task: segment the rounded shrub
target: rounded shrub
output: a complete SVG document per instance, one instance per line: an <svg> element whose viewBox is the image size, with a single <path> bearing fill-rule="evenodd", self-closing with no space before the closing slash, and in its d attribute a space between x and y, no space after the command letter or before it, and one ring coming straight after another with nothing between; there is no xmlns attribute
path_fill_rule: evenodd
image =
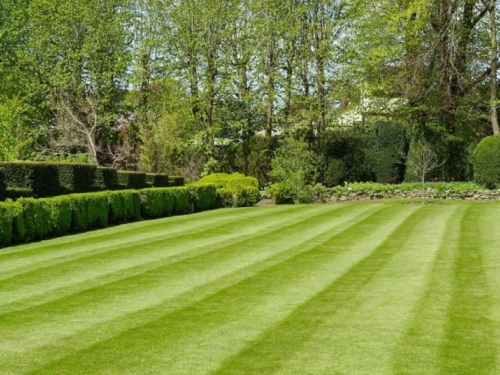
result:
<svg viewBox="0 0 500 375"><path fill-rule="evenodd" d="M477 183L485 186L490 189L492 189L500 186L500 136L491 136L485 138L479 143L474 152L473 158L474 176Z"/></svg>

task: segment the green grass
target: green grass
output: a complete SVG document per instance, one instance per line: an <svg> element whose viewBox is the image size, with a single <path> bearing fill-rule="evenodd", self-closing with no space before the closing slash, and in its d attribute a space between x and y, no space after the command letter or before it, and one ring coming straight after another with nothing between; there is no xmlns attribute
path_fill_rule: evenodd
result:
<svg viewBox="0 0 500 375"><path fill-rule="evenodd" d="M393 201L332 205L278 206L221 210L142 222L0 250L0 374L404 374L500 374L500 204L470 204L462 202L424 206Z"/></svg>

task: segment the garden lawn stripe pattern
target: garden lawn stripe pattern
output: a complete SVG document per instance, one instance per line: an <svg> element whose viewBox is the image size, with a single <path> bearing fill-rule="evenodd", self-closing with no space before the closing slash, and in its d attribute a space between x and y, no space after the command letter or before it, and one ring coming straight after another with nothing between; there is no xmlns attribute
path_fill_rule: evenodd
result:
<svg viewBox="0 0 500 375"><path fill-rule="evenodd" d="M500 234L495 230L500 218L500 205L459 202L424 206L394 201L332 205L278 206L220 210L131 224L0 250L0 374L425 374L499 374L500 282Z"/></svg>

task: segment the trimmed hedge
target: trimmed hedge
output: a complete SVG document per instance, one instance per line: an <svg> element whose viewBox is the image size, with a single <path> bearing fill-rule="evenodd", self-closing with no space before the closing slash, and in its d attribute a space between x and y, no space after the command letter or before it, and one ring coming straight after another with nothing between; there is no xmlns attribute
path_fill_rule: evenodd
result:
<svg viewBox="0 0 500 375"><path fill-rule="evenodd" d="M59 164L53 163L19 162L0 162L0 167L3 168L5 176L5 180L9 188L31 190L36 197L56 196L61 193L61 188L59 178Z"/></svg>
<svg viewBox="0 0 500 375"><path fill-rule="evenodd" d="M106 190L116 190L119 188L118 175L118 171L114 168L98 167L96 171L95 182L96 180L96 185L99 189Z"/></svg>
<svg viewBox="0 0 500 375"><path fill-rule="evenodd" d="M122 188L129 189L142 189L147 187L146 180L146 173L140 172L122 171L118 171L118 181Z"/></svg>
<svg viewBox="0 0 500 375"><path fill-rule="evenodd" d="M60 193L80 193L89 192L93 190L94 181L96 176L97 167L95 165L85 164L62 163L58 165L59 171Z"/></svg>
<svg viewBox="0 0 500 375"><path fill-rule="evenodd" d="M3 168L0 168L0 197L1 197L5 195L7 186L5 180L5 176L3 170Z"/></svg>
<svg viewBox="0 0 500 375"><path fill-rule="evenodd" d="M253 177L246 177L245 175L238 173L231 174L217 173L203 177L192 186L213 186L217 188L217 193L219 197L219 204L224 207L232 206L236 207L253 205L259 202L261 198L258 187L259 187L259 183L257 179Z"/></svg>
<svg viewBox="0 0 500 375"><path fill-rule="evenodd" d="M474 172L474 176L477 183L485 186L490 189L500 187L500 136L491 136L485 138L479 143L474 152L473 158Z"/></svg>
<svg viewBox="0 0 500 375"><path fill-rule="evenodd" d="M150 186L155 187L169 187L169 176L165 174L155 174L149 173L147 174L146 175L146 181Z"/></svg>
<svg viewBox="0 0 500 375"><path fill-rule="evenodd" d="M67 195L58 197L37 199L31 198L21 198L15 202L9 201L0 204L0 246L7 246L13 243L22 243L54 236L58 236L71 232L80 232L96 228L102 228L112 223L116 224L140 220L141 216L147 218L154 218L177 214L189 213L194 210L199 211L216 208L220 205L215 186L208 185L196 187L155 188L138 191L134 190L112 191Z"/></svg>
<svg viewBox="0 0 500 375"><path fill-rule="evenodd" d="M169 185L170 186L174 187L174 186L178 187L183 186L185 185L185 181L184 177L176 176L170 176L172 177L168 177Z"/></svg>

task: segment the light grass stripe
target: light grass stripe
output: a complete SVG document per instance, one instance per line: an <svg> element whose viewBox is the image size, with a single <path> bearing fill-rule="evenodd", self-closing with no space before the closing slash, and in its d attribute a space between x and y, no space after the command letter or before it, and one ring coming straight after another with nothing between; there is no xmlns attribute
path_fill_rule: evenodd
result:
<svg viewBox="0 0 500 375"><path fill-rule="evenodd" d="M319 230L317 225L322 223L322 229L328 228L330 229L343 221L342 217L330 208L329 210L329 214L332 218L338 220L333 220L329 223L325 221L326 217L320 217L318 214L316 222L313 215L309 220L311 228L316 228L315 231ZM109 301L105 300L99 303L106 303L109 308L106 312L109 314L110 308L118 314L122 314L128 310L122 305L129 303L131 308L138 309L137 299L130 300L130 299L114 300ZM187 264L187 266L191 266L190 271L192 274L193 272L195 277L189 276L185 277L187 278L186 282L192 280L191 283L194 281L202 282L203 283L207 281L202 279L200 281L195 279L201 275L196 275L196 271L197 272L203 271L209 274L214 273L214 269L205 269L207 268L205 264L214 264L214 262L206 261L199 259L197 263L199 269L191 269L194 264ZM158 291L152 291L148 288L146 284L136 281L136 285L137 284L149 294L151 298L165 298L164 293L158 293ZM28 333L32 335L25 340L22 344L32 342L37 340L36 333L32 329L33 327L26 326ZM296 228L291 228L286 231L294 234L298 237L302 237L302 241L307 241L308 237L306 230L298 234ZM55 322L49 322L47 329L50 329L52 331L57 330L57 326L58 322L61 318L61 316L54 317ZM241 256L240 256L233 261L233 270L235 266L241 267L246 265ZM83 322L85 322L85 313L84 315L80 309L75 312L75 318L79 319ZM223 263L220 268L217 272L222 273L223 276L232 268L226 267ZM85 302L85 296L80 296L80 299L75 302L74 305L80 308ZM268 245L268 252L272 254L276 252L274 244L272 245ZM362 209L357 211L358 214L368 211L370 207L357 206ZM35 309L33 312L35 318L39 318L41 313L39 309ZM256 242L255 244L256 250L260 250L263 255L270 255L262 252L262 247ZM357 210L352 210L350 215L346 215L346 219L352 218L356 211ZM237 250L239 249L237 247L232 247L231 252L238 256ZM64 300L60 302L66 307L71 304ZM49 305L47 308L47 314L51 312L54 308ZM166 285L167 289L172 293L172 285ZM151 301L143 296L141 299L148 303ZM97 298L93 298L87 301L93 304ZM88 311L91 315L94 311L93 306L89 306L92 308ZM116 296L117 290L111 290L112 295ZM372 206L370 210L378 209L378 206ZM172 276L175 280L178 276L174 272ZM94 293L99 292L99 288L98 290L92 292L93 297L96 297ZM110 298L108 294L103 293L105 298ZM64 322L60 327L65 327L68 325ZM117 305L116 309L111 308L113 304ZM15 319L19 315L15 314L17 315L9 317ZM127 293L130 292L130 288L125 288ZM181 267L179 267L183 273L186 271ZM34 325L37 326L39 322L34 321ZM178 284L183 287L184 282ZM10 323L15 325L15 320L13 323L11 319ZM166 286L160 283L160 286L164 287ZM119 290L118 293L123 293L123 291ZM26 316L24 316L21 319L25 320ZM118 283L116 287L121 288ZM222 275L216 275L215 274L216 278ZM265 240L261 242L265 245ZM72 329L76 329L73 324ZM5 330L3 331L7 333L9 331ZM141 307L149 307L147 305ZM87 317L92 319L92 316ZM23 348L23 345L19 346ZM284 251L284 249L279 251ZM338 216L338 219L335 217Z"/></svg>
<svg viewBox="0 0 500 375"><path fill-rule="evenodd" d="M398 225L398 221L410 215L414 208L407 208L395 215L388 209L364 219L324 243L314 247L217 293L195 304L168 315L163 315L157 320L121 334L112 340L101 343L90 349L75 355L74 360L79 364L82 358L99 353L108 356L105 347L122 348L121 342L129 341L135 343L129 351L139 351L148 358L158 359L161 366L156 370L162 373L203 373L217 366L217 360L221 362L228 351L233 352L257 335L270 324L275 323L291 312L304 301L309 299L377 246L377 239L381 239L380 233L361 251L351 252L352 248L378 230L384 233L390 232ZM134 356L128 352L117 353L114 361L99 365L98 371L105 373L110 370L109 366L116 368L116 373L144 373L141 364L134 361ZM53 371L64 373L75 365L68 360L55 367L49 367L39 373L49 373ZM162 341L151 347L146 340L139 338L148 336L148 332L159 332ZM158 357L158 350L164 353L163 360ZM128 358L123 362L117 358ZM339 261L341 254L346 255ZM361 233L354 229L359 227ZM101 361L97 360L94 365Z"/></svg>

